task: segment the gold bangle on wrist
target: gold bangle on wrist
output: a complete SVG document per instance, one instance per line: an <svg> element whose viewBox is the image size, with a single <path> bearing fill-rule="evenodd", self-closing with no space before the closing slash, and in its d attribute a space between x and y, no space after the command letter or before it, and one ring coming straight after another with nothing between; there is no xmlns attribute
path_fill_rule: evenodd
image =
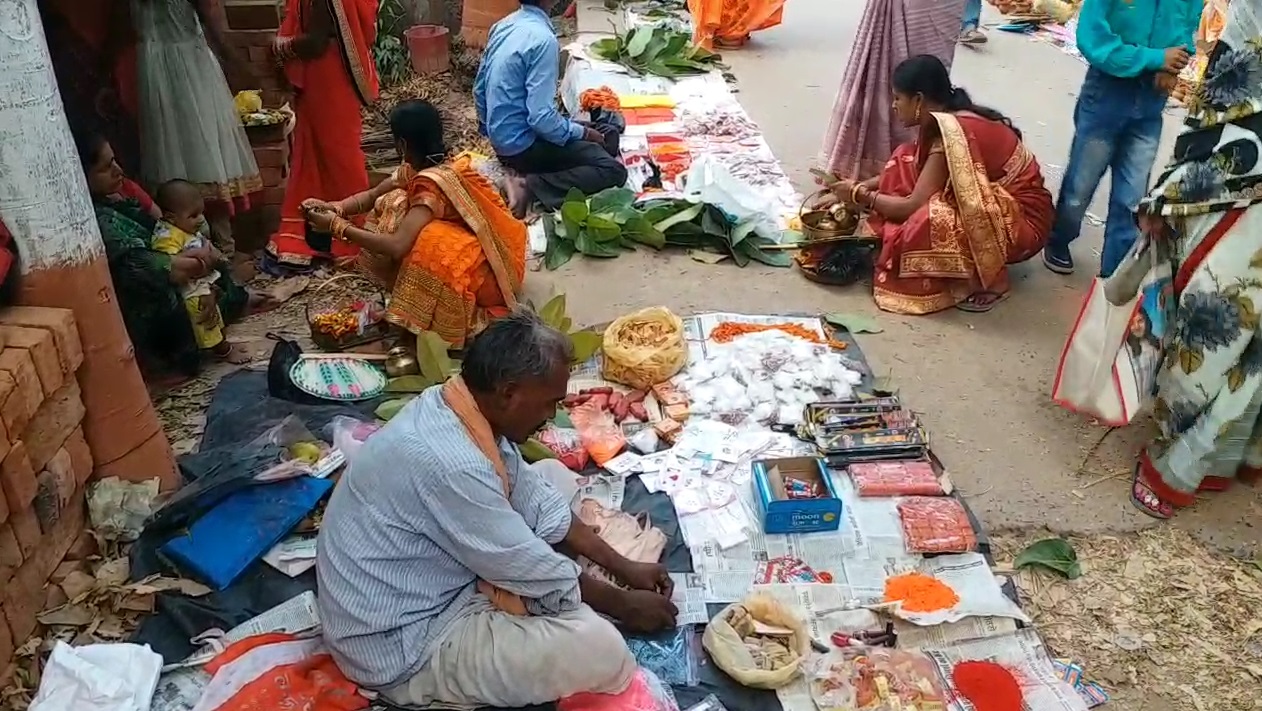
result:
<svg viewBox="0 0 1262 711"><path fill-rule="evenodd" d="M859 194L863 186L859 183L855 183L851 190L850 201L851 203L856 205L860 204L858 200L859 200Z"/></svg>
<svg viewBox="0 0 1262 711"><path fill-rule="evenodd" d="M349 241L345 235L345 231L352 226L350 221L340 216L334 218L331 223L331 232L334 239L345 241Z"/></svg>

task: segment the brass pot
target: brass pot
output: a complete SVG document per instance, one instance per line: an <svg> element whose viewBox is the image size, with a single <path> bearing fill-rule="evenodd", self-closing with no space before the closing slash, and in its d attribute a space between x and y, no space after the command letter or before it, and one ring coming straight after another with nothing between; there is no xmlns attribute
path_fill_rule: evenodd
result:
<svg viewBox="0 0 1262 711"><path fill-rule="evenodd" d="M419 362L414 354L408 348L400 346L388 351L384 366L387 375L391 378L420 374Z"/></svg>

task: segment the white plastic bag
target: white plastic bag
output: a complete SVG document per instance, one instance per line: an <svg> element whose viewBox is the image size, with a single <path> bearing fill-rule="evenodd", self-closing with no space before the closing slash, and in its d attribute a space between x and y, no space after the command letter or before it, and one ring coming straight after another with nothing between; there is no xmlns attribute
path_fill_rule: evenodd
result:
<svg viewBox="0 0 1262 711"><path fill-rule="evenodd" d="M781 210L771 191L757 189L732 176L731 172L712 154L706 153L696 158L691 164L683 179L683 191L685 198L694 203L707 203L718 207L740 222L753 221L755 234L779 243L781 232L775 217Z"/></svg>
<svg viewBox="0 0 1262 711"><path fill-rule="evenodd" d="M149 711L164 659L148 647L129 643L97 644L76 647L57 641L45 667L38 692L28 711Z"/></svg>
<svg viewBox="0 0 1262 711"><path fill-rule="evenodd" d="M1107 426L1122 426L1132 421L1153 400L1157 372L1161 364L1173 306L1172 265L1158 245L1141 236L1110 280L1095 277L1062 353L1052 390L1053 401L1069 410L1094 417ZM1130 300L1117 306L1109 300L1119 301L1116 279L1134 280L1133 273L1147 261L1147 270Z"/></svg>

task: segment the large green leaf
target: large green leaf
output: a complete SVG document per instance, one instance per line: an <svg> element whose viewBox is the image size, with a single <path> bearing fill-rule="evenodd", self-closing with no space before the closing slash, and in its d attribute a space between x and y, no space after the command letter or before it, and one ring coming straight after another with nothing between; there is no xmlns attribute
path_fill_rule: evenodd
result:
<svg viewBox="0 0 1262 711"><path fill-rule="evenodd" d="M637 215L628 220L622 229L623 236L628 239L660 250L665 246L666 240L664 233L656 229L646 217Z"/></svg>
<svg viewBox="0 0 1262 711"><path fill-rule="evenodd" d="M388 421L398 414L398 413L412 398L399 398L382 402L374 411L374 415L379 419Z"/></svg>
<svg viewBox="0 0 1262 711"><path fill-rule="evenodd" d="M584 363L599 351L603 343L603 334L594 331L586 330L569 334L573 346L575 363Z"/></svg>
<svg viewBox="0 0 1262 711"><path fill-rule="evenodd" d="M734 262L740 267L745 267L751 262L751 257L747 252L744 245L731 246L724 238L709 237L714 243L719 244L721 239L723 244L729 251L732 256Z"/></svg>
<svg viewBox="0 0 1262 711"><path fill-rule="evenodd" d="M585 229L580 232L578 237L574 243L579 252L587 256L602 258L609 258L618 256L621 252L620 248L615 244L599 241Z"/></svg>
<svg viewBox="0 0 1262 711"><path fill-rule="evenodd" d="M610 38L604 38L594 41L590 46L590 48L596 56L609 61L617 61L621 52L622 45L620 40L615 37Z"/></svg>
<svg viewBox="0 0 1262 711"><path fill-rule="evenodd" d="M691 39L686 33L673 33L667 40L664 48L661 53L664 56L680 56L680 53L691 43Z"/></svg>
<svg viewBox="0 0 1262 711"><path fill-rule="evenodd" d="M730 240L733 245L739 244L754 232L756 224L756 220L752 218L748 218L733 226L730 231Z"/></svg>
<svg viewBox="0 0 1262 711"><path fill-rule="evenodd" d="M568 239L557 236L553 236L548 242L544 262L545 266L549 271L557 269L569 262L574 255L576 250L574 243Z"/></svg>
<svg viewBox="0 0 1262 711"><path fill-rule="evenodd" d="M419 393L435 384L434 381L422 375L408 375L394 378L388 381L385 391L391 393Z"/></svg>
<svg viewBox="0 0 1262 711"><path fill-rule="evenodd" d="M635 200L635 192L628 188L622 187L617 187L603 190L592 197L588 204L591 214L619 214L624 210L631 207Z"/></svg>
<svg viewBox="0 0 1262 711"><path fill-rule="evenodd" d="M792 259L788 253L781 251L768 251L761 248L753 239L748 238L734 245L736 249L754 260L769 266L780 267L789 267L792 263Z"/></svg>
<svg viewBox="0 0 1262 711"><path fill-rule="evenodd" d="M575 241L588 216L589 210L586 198L577 188L571 188L562 205L560 211L567 238Z"/></svg>
<svg viewBox="0 0 1262 711"><path fill-rule="evenodd" d="M550 327L557 328L561 325L566 317L567 301L565 294L557 294L548 301L537 312L541 320Z"/></svg>
<svg viewBox="0 0 1262 711"><path fill-rule="evenodd" d="M853 334L870 333L883 333L883 328L875 318L864 314L846 313L830 313L823 317L826 322L836 327L841 328Z"/></svg>
<svg viewBox="0 0 1262 711"><path fill-rule="evenodd" d="M525 443L520 446L519 450L522 457L527 463L533 463L549 459L557 459L556 454L545 445L534 438L530 438Z"/></svg>
<svg viewBox="0 0 1262 711"><path fill-rule="evenodd" d="M611 216L600 214L590 214L587 220L587 231L594 240L603 243L613 242L617 240L621 237L621 229L617 222L615 222Z"/></svg>
<svg viewBox="0 0 1262 711"><path fill-rule="evenodd" d="M705 207L704 203L697 203L672 214L671 216L653 223L653 227L658 230L665 232L674 226L689 222L697 217L702 212Z"/></svg>
<svg viewBox="0 0 1262 711"><path fill-rule="evenodd" d="M445 382L449 376L455 369L455 364L449 356L449 345L443 338L433 331L422 331L417 338L417 357L422 376L436 383Z"/></svg>
<svg viewBox="0 0 1262 711"><path fill-rule="evenodd" d="M1053 571L1071 580L1080 577L1082 573L1081 565L1073 548L1064 538L1049 538L1035 542L1023 550L1016 558L1014 562L1014 568L1019 569L1028 566L1042 567Z"/></svg>
<svg viewBox="0 0 1262 711"><path fill-rule="evenodd" d="M693 247L710 244L714 241L706 235L700 226L692 222L684 222L672 226L664 231L666 244L678 246ZM726 244L721 247L726 249Z"/></svg>
<svg viewBox="0 0 1262 711"><path fill-rule="evenodd" d="M720 208L706 203L701 216L701 228L709 236L727 243L731 243L729 229L726 216Z"/></svg>
<svg viewBox="0 0 1262 711"><path fill-rule="evenodd" d="M649 25L640 25L633 29L627 38L625 51L629 57L636 58L644 54L654 36L653 26Z"/></svg>

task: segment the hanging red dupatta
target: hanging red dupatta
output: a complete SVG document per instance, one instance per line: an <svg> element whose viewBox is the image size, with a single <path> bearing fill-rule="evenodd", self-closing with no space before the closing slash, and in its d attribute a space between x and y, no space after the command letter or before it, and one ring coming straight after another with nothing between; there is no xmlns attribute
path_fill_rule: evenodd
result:
<svg viewBox="0 0 1262 711"><path fill-rule="evenodd" d="M287 0L285 18L278 36L295 37L304 33L315 2L328 3L332 14L335 39L321 56L310 60L295 59L285 64L285 72L296 93L293 106L297 119L292 138L291 163L279 230L268 243L268 252L283 264L306 267L317 254L304 242L305 224L299 205L307 198L335 201L368 189L369 184L364 155L360 144L362 128L361 107L377 99L378 81L370 50L376 38L377 0ZM333 257L354 257L359 248L347 242L334 241Z"/></svg>

